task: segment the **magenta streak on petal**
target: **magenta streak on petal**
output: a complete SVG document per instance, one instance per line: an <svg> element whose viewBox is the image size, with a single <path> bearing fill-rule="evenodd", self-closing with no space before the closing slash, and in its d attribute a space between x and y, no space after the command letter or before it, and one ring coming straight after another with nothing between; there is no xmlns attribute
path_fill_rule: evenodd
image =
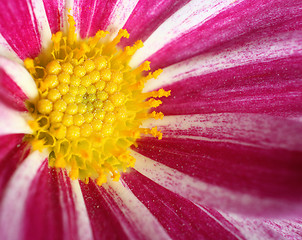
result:
<svg viewBox="0 0 302 240"><path fill-rule="evenodd" d="M299 117L302 113L302 56L293 56L291 57L270 62L257 63L235 67L196 77L188 78L165 87L167 89L171 90L172 96L168 98L162 98L163 104L156 109L163 112L166 115L217 113L229 112L252 113L261 113L278 116L287 117Z"/></svg>
<svg viewBox="0 0 302 240"><path fill-rule="evenodd" d="M25 102L28 98L19 86L6 74L5 70L1 67L0 68L0 101L1 101L9 107L11 107L19 111L27 111L25 104Z"/></svg>
<svg viewBox="0 0 302 240"><path fill-rule="evenodd" d="M151 138L144 138L138 141L139 146L136 151L156 161L207 183L226 188L244 194L248 194L259 197L267 197L274 198L298 204L302 199L302 190L301 186L302 178L302 152L275 148L262 148L220 141L210 141L189 139L163 138L160 142Z"/></svg>
<svg viewBox="0 0 302 240"><path fill-rule="evenodd" d="M34 58L39 54L41 47L41 41L37 25L37 19L32 15L33 9L31 2L22 0L17 0L13 1L0 1L0 9L3 9L0 12L0 31L3 36L11 47L22 60L28 57Z"/></svg>
<svg viewBox="0 0 302 240"><path fill-rule="evenodd" d="M237 239L233 233L240 236L240 232L229 223L221 216L217 220L214 219L191 202L164 188L134 170L129 173L123 174L122 178L130 189L136 196L150 211L164 227L172 239L191 239L195 238L200 239ZM229 227L232 229L230 233ZM228 226L223 226L225 224Z"/></svg>
<svg viewBox="0 0 302 240"><path fill-rule="evenodd" d="M63 10L61 9L59 9L59 5L58 0L43 0L43 5L44 3L45 10L48 20L50 28L52 33L56 33L56 32L60 31L61 20L63 12Z"/></svg>
<svg viewBox="0 0 302 240"><path fill-rule="evenodd" d="M28 145L22 141L24 136L23 134L16 134L12 135L6 135L0 136L0 201L2 197L2 195L6 185L17 168L28 155L29 151Z"/></svg>
<svg viewBox="0 0 302 240"><path fill-rule="evenodd" d="M91 223L93 234L95 239L129 239L129 236L127 236L122 224L131 227L131 226L128 220L124 218L122 222L118 216L124 216L119 208L112 198L103 187L98 187L95 183L91 182L87 184L80 182L80 184L83 194L84 199L88 213L89 218Z"/></svg>
<svg viewBox="0 0 302 240"><path fill-rule="evenodd" d="M76 27L80 29L80 36L83 38L95 35L98 30L105 30L109 24L109 18L112 11L116 4L117 0L80 0L75 0L75 4L80 11L78 21L78 26Z"/></svg>
<svg viewBox="0 0 302 240"><path fill-rule="evenodd" d="M130 35L129 39L124 39L120 42L122 46L132 45L135 41L140 40L144 41L167 19L175 12L189 2L189 0L160 0L162 1L154 0L148 1L140 0L131 14L129 18L125 24L123 28L127 30Z"/></svg>
<svg viewBox="0 0 302 240"><path fill-rule="evenodd" d="M24 231L24 239L71 239L78 239L77 234L76 218L75 213L75 208L72 197L70 181L64 174L60 173L56 169L48 167L47 158L38 171L30 187L30 190L26 202L23 231ZM63 213L67 213L65 217Z"/></svg>
<svg viewBox="0 0 302 240"><path fill-rule="evenodd" d="M272 229L277 232L285 238L288 239L302 239L302 221L300 217L299 219L279 220L267 220L264 222L264 226L268 226Z"/></svg>
<svg viewBox="0 0 302 240"><path fill-rule="evenodd" d="M225 44L233 46L240 45L258 38L262 35L271 36L279 33L301 29L302 25L302 13L300 8L301 4L301 0L289 1L277 0L279 1L244 1L222 12L195 29L190 30L168 44L147 59L151 62L152 69L162 68L195 56L199 55L212 49L221 50L226 48Z"/></svg>

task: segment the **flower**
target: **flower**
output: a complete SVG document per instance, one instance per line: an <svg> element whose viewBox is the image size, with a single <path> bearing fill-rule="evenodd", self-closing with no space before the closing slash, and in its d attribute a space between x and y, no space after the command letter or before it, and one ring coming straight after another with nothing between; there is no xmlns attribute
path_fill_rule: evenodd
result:
<svg viewBox="0 0 302 240"><path fill-rule="evenodd" d="M237 239L301 239L302 177L301 143L302 57L302 23L301 1L274 0L268 1L253 0L195 1L58 1L14 0L0 2L0 31L1 35L0 82L1 133L0 144L0 239L7 239ZM137 140L137 147L132 147L132 156L136 158L135 167L122 175L119 182L110 181L99 187L93 180L86 184L69 178L66 171L48 167L47 155L38 151L31 152L29 143L23 141L24 135L32 131L28 124L25 101L36 95L37 89L32 78L23 66L23 60L35 57L50 44L51 35L66 27L68 13L74 17L81 37L93 36L99 29L110 30L112 39L121 28L127 29L131 36L120 43L121 47L132 44L140 38L145 46L137 51L130 63L134 68L146 59L151 62L151 69L163 68L163 73L156 79L148 82L144 91L150 91L164 86L172 92L172 97L162 99L163 103L158 109L166 115L162 120L144 122L143 127L158 127L163 133L163 140L146 137Z"/></svg>

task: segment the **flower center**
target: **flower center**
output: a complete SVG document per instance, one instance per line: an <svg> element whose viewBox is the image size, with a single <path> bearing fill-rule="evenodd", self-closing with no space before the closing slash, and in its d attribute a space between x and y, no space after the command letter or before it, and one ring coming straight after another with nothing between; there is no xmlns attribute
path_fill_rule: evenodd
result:
<svg viewBox="0 0 302 240"><path fill-rule="evenodd" d="M135 70L129 67L128 62L137 49L143 46L142 42L138 41L132 46L128 46L121 50L116 47L122 37L130 37L126 30L120 30L117 36L111 41L105 41L104 37L109 33L100 30L93 38L77 40L75 32L75 23L73 17L69 16L69 30L65 37L62 32L58 32L52 36L53 46L47 51L43 52L35 59L26 59L23 63L35 80L39 94L38 98L28 103L28 109L34 119L29 122L34 134L26 136L26 140L31 142L33 150L41 150L45 148L49 149L49 166L66 169L72 179L80 179L88 183L89 178L95 179L99 185L107 181L108 177L118 180L122 171L134 166L135 160L130 154L128 149L131 145L135 145L136 141L143 134L150 134L161 140L163 134L155 128L149 129L140 128L142 121L148 118L162 118L163 114L159 112L150 112L150 108L154 108L162 103L157 98L170 96L170 91L161 90L145 93L141 93L146 81L159 75L161 70L156 71L146 76L141 75L143 71L149 70L149 62L145 62Z"/></svg>

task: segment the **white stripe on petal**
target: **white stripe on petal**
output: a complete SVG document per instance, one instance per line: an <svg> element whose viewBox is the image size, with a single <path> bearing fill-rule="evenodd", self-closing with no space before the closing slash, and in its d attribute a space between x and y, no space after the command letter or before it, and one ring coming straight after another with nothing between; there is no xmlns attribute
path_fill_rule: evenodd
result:
<svg viewBox="0 0 302 240"><path fill-rule="evenodd" d="M51 33L50 28L46 14L44 6L43 1L39 0L32 0L32 2L34 14L37 20L38 28L40 33L41 39L42 50L45 50L49 45L51 41Z"/></svg>
<svg viewBox="0 0 302 240"><path fill-rule="evenodd" d="M15 52L7 42L5 38L3 37L1 33L0 34L0 50L1 56L11 60L20 64L24 63L23 62L18 56Z"/></svg>
<svg viewBox="0 0 302 240"><path fill-rule="evenodd" d="M278 118L267 115L248 113L220 113L218 114L208 114L180 115L166 116L161 120L157 120L151 119L144 122L142 126L144 128L151 128L157 126L163 133L163 137L167 137L202 140L214 142L225 142L234 143L242 145L254 146L262 148L281 148L294 151L298 151L302 149L302 144L300 140L300 137L302 133L302 125L290 120Z"/></svg>
<svg viewBox="0 0 302 240"><path fill-rule="evenodd" d="M171 239L167 233L162 226L158 221L150 212L135 196L129 189L125 187L119 182L109 181L108 185L105 184L104 187L109 193L129 221L132 226L143 235L144 239ZM125 229L125 230L131 240L131 232Z"/></svg>
<svg viewBox="0 0 302 240"><path fill-rule="evenodd" d="M93 235L91 226L86 207L84 202L83 195L80 188L79 182L76 179L75 181L71 181L71 185L72 187L75 205L75 206L77 213L77 219L78 231L79 239L84 240L89 240L93 239Z"/></svg>
<svg viewBox="0 0 302 240"><path fill-rule="evenodd" d="M0 103L1 120L0 123L0 135L12 134L17 133L31 134L32 130L29 126L26 119L30 117L25 113L20 112L8 107L2 103Z"/></svg>
<svg viewBox="0 0 302 240"><path fill-rule="evenodd" d="M23 216L30 185L43 161L47 157L46 153L41 153L37 151L31 153L18 168L10 180L8 184L4 193L3 198L0 204L0 238L2 239L17 240L22 238Z"/></svg>
<svg viewBox="0 0 302 240"><path fill-rule="evenodd" d="M252 63L272 61L272 60L284 58L294 54L302 54L302 32L289 32L280 34L276 36L266 37L258 39L252 42L247 43L246 45L235 48L228 48L219 53L210 53L201 55L170 66L164 69L163 73L155 80L153 79L146 84L144 91L150 91L165 85L174 83L187 78L203 75L225 69Z"/></svg>
<svg viewBox="0 0 302 240"><path fill-rule="evenodd" d="M21 65L6 58L2 57L0 57L0 65L5 71L12 79L22 90L29 99L35 99L38 95L38 91L35 83L33 79L27 70Z"/></svg>
<svg viewBox="0 0 302 240"><path fill-rule="evenodd" d="M110 33L111 40L112 39L118 34L119 29L123 28L123 27L134 9L138 2L138 0L118 0L109 18L110 18L110 22L108 27L107 28L107 29Z"/></svg>
<svg viewBox="0 0 302 240"><path fill-rule="evenodd" d="M131 60L130 65L134 67L138 65L147 58L166 45L166 44L179 37L183 34L201 25L205 22L211 18L215 17L221 10L231 5L237 4L242 1L226 0L216 0L208 1L192 0L163 23L144 43L144 48L138 50Z"/></svg>
<svg viewBox="0 0 302 240"><path fill-rule="evenodd" d="M207 183L179 171L157 162L138 153L132 151L131 154L136 160L135 169L158 184L181 196L201 205L205 205L220 209L227 209L234 212L244 209L251 209L250 206L253 205L253 210L252 214L259 215L263 214L264 209L268 212L273 209L273 210L280 209L279 214L283 214L282 210L286 209L286 212L296 213L296 206L289 205L288 202L284 202L269 198L258 198L249 194L233 191L229 189Z"/></svg>

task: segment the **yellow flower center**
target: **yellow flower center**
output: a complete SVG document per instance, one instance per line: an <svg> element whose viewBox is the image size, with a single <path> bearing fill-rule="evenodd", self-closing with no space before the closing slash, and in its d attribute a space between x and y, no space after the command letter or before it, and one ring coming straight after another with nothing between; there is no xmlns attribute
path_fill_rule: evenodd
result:
<svg viewBox="0 0 302 240"><path fill-rule="evenodd" d="M69 29L66 37L62 32L58 32L52 36L52 46L50 50L43 52L35 59L25 59L24 64L36 82L39 94L38 98L28 102L28 109L34 119L29 122L34 134L26 136L26 140L31 142L33 150L41 150L45 148L49 149L49 166L66 169L72 179L80 179L86 182L91 178L96 180L99 185L107 181L108 177L118 180L122 171L134 166L135 160L129 153L129 147L136 144L136 140L143 134L150 134L159 139L163 138L162 133L155 128L149 129L140 128L142 121L148 118L163 118L163 113L154 111L150 114L150 109L158 106L162 103L157 98L170 96L170 91L160 90L146 93L142 93L145 82L151 78L155 78L161 73L160 69L146 76L140 73L149 70L149 62L145 62L136 69L130 68L128 64L135 51L143 46L142 42L138 41L132 46L128 46L121 50L116 47L122 37L130 37L126 30L120 30L117 36L111 41L107 41L103 38L109 33L100 30L93 38L77 40L75 30L75 23L73 17L69 16Z"/></svg>

